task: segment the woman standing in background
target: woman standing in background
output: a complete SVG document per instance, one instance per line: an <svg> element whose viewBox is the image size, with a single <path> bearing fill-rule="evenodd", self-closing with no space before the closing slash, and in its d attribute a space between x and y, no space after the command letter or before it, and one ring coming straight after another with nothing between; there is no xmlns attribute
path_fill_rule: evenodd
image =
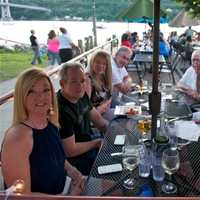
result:
<svg viewBox="0 0 200 200"><path fill-rule="evenodd" d="M59 54L61 59L61 63L67 62L68 60L72 59L73 55L72 48L75 47L76 47L72 41L66 29L62 27L60 27L60 32L61 30L62 35L60 35L58 39L59 39Z"/></svg>
<svg viewBox="0 0 200 200"><path fill-rule="evenodd" d="M54 65L56 62L57 60L57 64L60 64L59 48L59 40L57 39L56 34L54 30L51 30L48 35L47 47L48 49L48 65Z"/></svg>

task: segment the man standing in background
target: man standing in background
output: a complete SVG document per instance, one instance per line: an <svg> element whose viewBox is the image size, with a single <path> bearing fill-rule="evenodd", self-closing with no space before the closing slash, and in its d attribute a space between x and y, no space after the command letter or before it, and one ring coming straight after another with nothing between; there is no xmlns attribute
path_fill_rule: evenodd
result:
<svg viewBox="0 0 200 200"><path fill-rule="evenodd" d="M39 48L39 44L35 35L35 31L33 30L29 31L31 32L30 40L31 44L31 47L33 51L33 58L31 63L32 65L36 65L36 60L38 61L38 65L39 64L42 62L40 56Z"/></svg>

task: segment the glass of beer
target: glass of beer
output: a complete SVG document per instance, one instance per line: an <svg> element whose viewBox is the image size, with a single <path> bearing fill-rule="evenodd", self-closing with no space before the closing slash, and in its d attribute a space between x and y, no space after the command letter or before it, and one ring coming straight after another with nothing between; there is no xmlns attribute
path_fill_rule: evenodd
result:
<svg viewBox="0 0 200 200"><path fill-rule="evenodd" d="M149 132L151 129L151 120L149 119L145 119L144 122L144 126L145 132Z"/></svg>
<svg viewBox="0 0 200 200"><path fill-rule="evenodd" d="M138 120L137 127L139 131L142 136L141 140L143 141L147 139L148 139L147 135L151 128L151 120L149 119L140 119L142 120Z"/></svg>

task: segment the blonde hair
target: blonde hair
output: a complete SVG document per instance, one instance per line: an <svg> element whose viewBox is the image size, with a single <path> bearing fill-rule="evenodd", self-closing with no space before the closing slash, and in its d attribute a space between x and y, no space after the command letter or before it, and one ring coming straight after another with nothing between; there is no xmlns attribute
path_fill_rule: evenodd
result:
<svg viewBox="0 0 200 200"><path fill-rule="evenodd" d="M40 80L44 79L48 81L49 82L52 95L52 105L53 113L47 115L48 120L56 126L59 127L58 118L58 111L57 102L53 86L51 81L49 77L42 69L38 68L33 68L26 70L20 74L18 78L15 86L14 97L14 106L13 117L12 126L14 126L24 121L28 118L28 113L25 106L26 98L30 90L35 83Z"/></svg>
<svg viewBox="0 0 200 200"><path fill-rule="evenodd" d="M106 66L105 73L106 74L102 75L102 78L105 83L106 88L110 90L111 92L112 88L112 73L111 60L111 56L105 51L102 50L95 52L91 57L89 65L90 66L89 70L90 76L91 74L92 81L94 85L95 89L100 90L101 90L101 88L100 83L98 83L95 77L96 77L96 75L93 68L95 61L98 58L105 59L106 61Z"/></svg>

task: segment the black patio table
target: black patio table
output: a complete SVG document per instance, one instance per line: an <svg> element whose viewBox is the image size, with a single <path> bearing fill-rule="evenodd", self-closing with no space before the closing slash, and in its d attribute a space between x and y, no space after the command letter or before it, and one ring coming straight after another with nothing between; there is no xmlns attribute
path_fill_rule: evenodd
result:
<svg viewBox="0 0 200 200"><path fill-rule="evenodd" d="M143 185L148 185L152 189L154 196L170 196L163 193L161 189L162 182L155 182L152 177L152 173L148 178L143 178L139 177L138 172L138 167L133 171L136 182L136 187L132 190L128 190L123 187L123 181L130 176L130 172L124 169L120 172L111 173L102 175L98 174L98 166L113 164L118 163L122 163L122 157L112 157L111 153L122 152L122 146L114 145L114 140L116 135L125 134L126 136L126 140L131 144L138 144L140 136L136 127L137 120L133 118L129 118L125 116L120 116L112 121L105 135L104 141L96 160L88 177L83 195L92 196L138 196L138 193ZM172 180L176 185L178 189L176 194L171 195L174 196L199 196L200 194L200 142L191 142L191 143L183 147L180 153L180 157L181 163L179 171L174 175ZM165 176L165 181L167 178Z"/></svg>
<svg viewBox="0 0 200 200"><path fill-rule="evenodd" d="M137 52L139 53L136 53L134 58L133 61L133 62L136 66L138 77L140 80L143 79L144 76L146 72L146 67L147 69L146 65L148 64L152 64L153 60L153 56L152 52L145 53L141 52ZM160 55L159 58L159 63L161 69L162 67L162 65L166 62L164 56Z"/></svg>

